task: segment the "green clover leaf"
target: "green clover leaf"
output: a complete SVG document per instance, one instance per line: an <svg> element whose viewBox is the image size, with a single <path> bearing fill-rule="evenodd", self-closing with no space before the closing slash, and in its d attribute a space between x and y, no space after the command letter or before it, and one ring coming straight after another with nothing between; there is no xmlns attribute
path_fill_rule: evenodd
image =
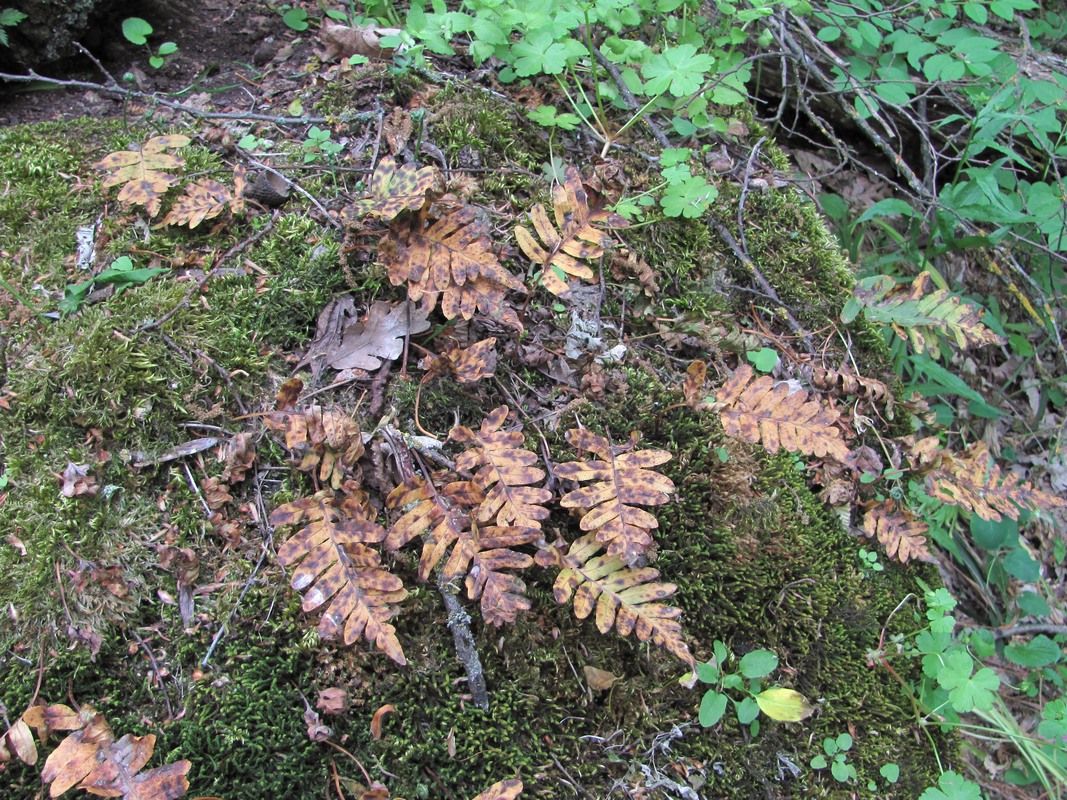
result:
<svg viewBox="0 0 1067 800"><path fill-rule="evenodd" d="M644 66L642 72L647 82L644 88L645 94L649 96L658 95L668 91L677 98L696 93L702 86L707 72L715 65L715 58L706 54L698 54L695 45L683 44L668 48L661 53L650 56Z"/></svg>

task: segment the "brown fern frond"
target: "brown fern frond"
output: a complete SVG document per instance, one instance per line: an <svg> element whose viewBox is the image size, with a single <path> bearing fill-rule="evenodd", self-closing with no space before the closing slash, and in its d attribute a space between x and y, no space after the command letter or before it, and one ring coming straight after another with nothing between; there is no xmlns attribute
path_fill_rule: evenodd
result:
<svg viewBox="0 0 1067 800"><path fill-rule="evenodd" d="M56 798L72 788L78 788L92 795L130 800L175 800L185 795L189 785L186 775L191 767L191 761L183 760L142 772L143 768L153 756L156 739L155 735L133 736L128 734L116 739L104 715L85 705L77 712L65 705L46 706L31 706L23 715L20 722L36 729L41 740L54 730L73 730L47 758L41 773L42 782L51 784L48 795Z"/></svg>
<svg viewBox="0 0 1067 800"><path fill-rule="evenodd" d="M849 323L861 307L868 320L890 325L899 338L909 341L917 353L928 352L934 360L941 357L940 336L950 339L961 351L973 346L1003 343L1004 339L986 326L982 321L985 310L952 294L946 289L931 289L932 277L928 271L918 275L910 285L899 285L890 277L882 275L861 280L854 291L855 299L848 304L842 317Z"/></svg>
<svg viewBox="0 0 1067 800"><path fill-rule="evenodd" d="M650 469L671 460L671 454L662 450L634 450L635 440L622 447L613 447L609 440L586 429L572 429L567 432L567 441L578 450L588 450L601 460L571 462L558 465L555 470L558 477L581 482L593 482L563 496L560 501L561 507L587 509L580 524L582 531L595 531L597 540L607 545L608 554L632 562L648 548L652 541L649 531L659 526L656 517L635 505L662 505L668 502L675 488L672 480Z"/></svg>
<svg viewBox="0 0 1067 800"><path fill-rule="evenodd" d="M517 325L518 320L513 311L504 308L503 301L507 290L524 291L524 285L502 266L494 252L487 222L472 205L466 205L427 226L424 213L405 224L395 225L391 230L392 242L383 242L382 255L393 285L407 284L409 299L422 302L428 311L433 309L440 299L441 309L446 318L470 319L476 311L491 316L503 318L508 324Z"/></svg>
<svg viewBox="0 0 1067 800"><path fill-rule="evenodd" d="M480 528L472 513L485 500L485 494L471 481L453 481L438 491L429 481L417 476L412 480L398 487L387 497L387 507L393 509L411 506L392 526L384 544L387 548L395 551L416 537L424 540L419 570L419 581L427 582L432 571L443 562L440 573L447 580L465 577L468 599L480 601L483 618L495 626L514 621L518 613L530 609L523 580L505 570L521 570L533 565L533 558L512 548L538 540L541 535L538 529L492 525Z"/></svg>
<svg viewBox="0 0 1067 800"><path fill-rule="evenodd" d="M364 508L355 497L336 498L332 492L326 491L279 506L270 516L270 523L277 528L304 526L278 549L278 563L285 568L300 563L292 572L291 586L304 594L302 609L309 614L332 599L319 621L318 630L323 639L339 638L349 646L362 636L399 664L405 664L406 660L393 626L387 622L395 613L394 606L408 595L399 578L380 566L380 555L371 545L382 542L386 536L385 529L369 518Z"/></svg>
<svg viewBox="0 0 1067 800"><path fill-rule="evenodd" d="M485 417L477 433L464 426L455 426L448 435L451 440L472 446L456 459L457 470L475 473L473 482L485 496L475 512L478 524L486 524L494 520L497 526L540 529L541 523L551 513L544 506L553 496L547 489L531 486L545 479L545 471L533 465L538 461L537 455L523 448L522 430L506 431L499 430L510 414L508 406L500 406Z"/></svg>
<svg viewBox="0 0 1067 800"><path fill-rule="evenodd" d="M591 210L588 198L577 169L568 165L563 183L554 185L552 190L553 210L557 228L552 223L544 206L539 203L530 210L530 217L537 236L524 226L517 226L514 231L520 248L542 270L541 283L549 291L558 296L566 296L570 290L567 280L572 277L591 283L596 277L592 269L582 262L600 258L612 241L611 236L595 226L624 227L629 224L623 217L606 209Z"/></svg>
<svg viewBox="0 0 1067 800"><path fill-rule="evenodd" d="M788 451L819 457L830 457L843 462L850 454L837 424L841 413L809 398L808 393L802 390L792 391L786 382L775 384L772 378L764 376L755 379L752 367L746 364L738 368L717 393L717 402L723 427L727 434L744 439L752 444L761 443L770 453L776 453L780 447Z"/></svg>
<svg viewBox="0 0 1067 800"><path fill-rule="evenodd" d="M295 405L304 384L298 379L289 379L279 392L276 412L264 417L264 425L269 429L284 436L285 446L300 459L297 469L317 474L318 479L338 490L346 476L357 474L356 463L365 451L358 423L352 417L339 410L327 410L317 405L310 405L298 410Z"/></svg>
<svg viewBox="0 0 1067 800"><path fill-rule="evenodd" d="M594 533L588 533L563 549L552 545L538 552L537 561L542 566L556 566L561 569L554 584L554 596L558 603L565 604L573 599L574 613L581 620L595 612L596 625L602 634L614 629L623 638L633 632L640 642L651 640L691 666L695 663L684 640L680 621L681 610L660 602L673 595L677 588L674 584L658 582L659 573L655 568L628 568L621 558L608 554L598 555L604 547Z"/></svg>
<svg viewBox="0 0 1067 800"><path fill-rule="evenodd" d="M940 465L926 475L926 484L931 496L949 504L958 506L988 521L998 521L1004 516L1017 520L1021 510L1046 511L1067 506L1067 499L1039 491L1013 474L1004 475L983 442L976 442L961 456L942 451Z"/></svg>
<svg viewBox="0 0 1067 800"><path fill-rule="evenodd" d="M888 556L905 564L911 559L930 562L933 560L928 549L925 533L929 530L929 526L916 518L906 508L897 508L893 500L888 500L883 504L872 508L864 515L863 526L864 534L869 538L876 537Z"/></svg>

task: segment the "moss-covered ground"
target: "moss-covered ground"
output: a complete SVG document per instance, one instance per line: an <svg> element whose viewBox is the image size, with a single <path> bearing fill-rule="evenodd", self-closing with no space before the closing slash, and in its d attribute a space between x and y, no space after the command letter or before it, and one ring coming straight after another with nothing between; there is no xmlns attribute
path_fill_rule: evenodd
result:
<svg viewBox="0 0 1067 800"><path fill-rule="evenodd" d="M105 122L82 120L0 131L0 266L4 362L0 430L5 487L0 498L0 603L0 701L12 721L32 699L90 705L105 713L116 733L157 734L155 765L183 757L192 761L190 795L237 799L351 797L362 767L399 797L469 798L496 780L519 774L529 797L676 797L667 781L700 788L701 797L914 797L938 775L935 758L890 674L867 663L882 637L906 631L911 617L891 612L932 571L889 566L883 574L864 574L856 555L860 545L806 484L803 462L726 439L715 416L675 408L685 364L700 353L699 337L678 353L635 344L659 336L654 320L683 319L733 334L745 326L753 298L728 287L750 283L722 243L700 222L666 222L627 233L626 242L656 269L663 292L651 301L627 283L604 296L603 314L629 312L630 356L607 394L574 404L567 418L537 420L564 392L542 373L505 363L494 381L467 387L443 378L423 387L420 423L439 435L515 398L528 418L529 447L568 460L563 431L576 420L619 441L638 430L643 445L672 452L664 471L678 487L676 501L657 510L655 567L675 585L689 642L701 660L719 638L737 653L770 648L781 661L776 679L810 697L819 711L800 725L764 722L756 736L733 720L705 731L695 721L700 694L677 683L685 667L654 647L600 633L553 600L550 572L528 575L533 609L509 629L474 627L492 698L488 712L470 704L437 590L416 585L408 562L396 565L412 592L395 621L410 664L402 669L367 648L319 641L273 557L262 514L308 487L291 476L281 449L241 412L267 410L330 297L352 288L361 302L401 297L372 265L357 262L339 235L295 201L272 220L268 213L191 231L151 230L99 188L91 163L154 132ZM507 215L545 197L546 140L501 101L453 86L435 95L427 135L452 160L465 148L504 168L482 180L473 199L499 212L502 237L514 222ZM747 199L749 253L788 307L813 331L837 313L849 282L842 262L811 206L787 189ZM170 272L65 316L53 313L65 286L86 279L74 262L76 229L98 222L96 268L123 254ZM205 508L200 486L223 470L213 452L140 465L190 439L253 431L259 442L259 478L237 485L218 513L237 524L224 536ZM337 748L309 741L302 716L322 688L347 688L353 704L345 715L325 719ZM861 780L848 786L806 766L826 737L848 731L857 743L848 756ZM191 548L200 562L189 627L180 617L175 569L160 564L163 545ZM7 764L0 776L8 798L38 797L40 768ZM412 429L416 379L396 376L386 403L404 429ZM269 229L186 303L206 263L269 225ZM69 463L89 465L98 493L64 498L61 476ZM220 155L194 146L188 169L226 175ZM582 675L588 665L621 677L609 691L592 691ZM877 340L857 331L860 355L876 373L883 357ZM567 328L540 296L532 305L544 331ZM573 539L575 523L556 512L546 528ZM889 761L901 765L901 783L889 788L877 773ZM324 396L358 415L359 392ZM303 181L312 194L328 195L331 177ZM371 736L370 717L387 704L380 740ZM729 336L708 344L713 359L730 349ZM736 219L726 187L721 220ZM137 329L179 306L159 328Z"/></svg>

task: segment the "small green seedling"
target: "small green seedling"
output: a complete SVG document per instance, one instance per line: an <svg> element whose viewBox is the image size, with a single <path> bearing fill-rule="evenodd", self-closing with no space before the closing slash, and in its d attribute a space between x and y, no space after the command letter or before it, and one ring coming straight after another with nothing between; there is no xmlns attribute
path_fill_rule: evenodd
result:
<svg viewBox="0 0 1067 800"><path fill-rule="evenodd" d="M309 28L308 15L304 9L285 6L278 10L282 11L283 22L291 29L299 32L303 32Z"/></svg>
<svg viewBox="0 0 1067 800"><path fill-rule="evenodd" d="M875 572L880 572L884 571L884 565L880 563L878 553L874 551L870 551L861 547L857 554L857 557L861 563L864 576L866 577Z"/></svg>
<svg viewBox="0 0 1067 800"><path fill-rule="evenodd" d="M729 703L733 703L738 723L750 726L750 734L756 735L759 729L758 716L761 711L775 721L798 722L810 716L814 709L804 696L794 690L781 687L762 688L762 681L778 667L778 657L771 651L761 649L750 652L737 661L736 670L730 666L736 659L723 642L716 639L713 645L714 658L710 661L696 666L695 678L702 683L711 684L701 700L698 717L702 727L710 727L719 723L725 714ZM691 674L682 678L683 685L691 685ZM729 693L744 695L739 700Z"/></svg>
<svg viewBox="0 0 1067 800"><path fill-rule="evenodd" d="M269 145L268 141L253 134L249 133L244 136L237 142L237 146L242 149L250 151L258 151L263 150Z"/></svg>
<svg viewBox="0 0 1067 800"><path fill-rule="evenodd" d="M76 312L94 287L106 285L114 285L117 295L132 286L144 283L156 275L168 271L163 268L146 268L134 269L131 258L124 256L113 261L111 266L92 279L80 284L67 286L58 307L63 314L71 314Z"/></svg>
<svg viewBox="0 0 1067 800"><path fill-rule="evenodd" d="M125 38L132 43L139 46L145 46L149 52L149 63L153 68L158 69L164 65L166 56L173 54L179 49L175 42L163 42L154 53L147 40L154 30L152 26L144 19L137 17L129 17L122 22L122 31Z"/></svg>
<svg viewBox="0 0 1067 800"><path fill-rule="evenodd" d="M314 162L323 157L332 162L338 153L343 150L343 145L331 140L331 132L320 128L316 126L312 126L303 145L305 150L304 159L305 164Z"/></svg>
<svg viewBox="0 0 1067 800"><path fill-rule="evenodd" d="M764 347L757 350L747 352L747 358L759 372L770 373L777 366L779 359L777 351L772 348Z"/></svg>
<svg viewBox="0 0 1067 800"><path fill-rule="evenodd" d="M823 740L823 748L825 755L821 754L815 756L810 762L810 767L818 771L829 767L832 775L839 783L848 783L857 779L856 768L847 762L847 752L853 746L853 738L847 733L843 733L835 738L828 737Z"/></svg>

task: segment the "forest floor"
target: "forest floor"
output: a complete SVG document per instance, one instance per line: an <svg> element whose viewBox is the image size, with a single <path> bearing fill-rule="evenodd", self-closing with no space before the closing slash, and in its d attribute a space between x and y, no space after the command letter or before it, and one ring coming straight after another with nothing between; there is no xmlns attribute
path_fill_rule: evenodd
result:
<svg viewBox="0 0 1067 800"><path fill-rule="evenodd" d="M156 32L180 47L157 71L133 45L115 44L53 77L106 85L112 75L124 89L7 84L0 102L0 230L2 330L0 541L0 710L5 729L34 701L96 708L118 735L156 735L152 766L185 763L191 796L236 798L471 797L498 781L521 778L526 798L916 797L947 768L968 762L991 796L1027 796L1000 780L1006 749L961 750L957 738L917 720L898 681L915 678L918 663L887 670L875 655L923 625L922 587L948 583L965 596L967 576L925 561L871 563L859 524L865 498L826 449L907 435L909 426L876 389L859 398L811 386L812 366L892 391L897 385L881 333L862 321L846 329L837 320L855 280L788 160L750 120L738 119L712 163L722 200L708 218L616 227L591 276L558 296L539 286L515 228L539 229L536 209L608 216L603 206L653 183L638 133L605 159L580 131L552 138L526 116L544 98L536 88L514 90L458 57L397 74L380 61L354 67L325 58L314 28L298 34L261 2L208 2L160 17ZM656 519L645 527L655 544L605 569L681 612L681 633L646 607L630 630L605 607L577 620L556 577L592 513L572 481L591 452L608 459L636 458L645 471L633 493ZM828 414L821 455L800 456L730 436L704 400L773 350L779 355L761 371L805 387ZM702 695L678 682L722 641L738 656L769 649L778 669L764 681L800 692L815 712L799 723L727 719L705 729L696 721ZM368 629L338 643L294 565L322 524L343 532L368 581ZM475 299L451 285L425 315L406 303L396 255L414 250L427 220L469 232L444 249L509 273ZM527 530L463 506L476 465L461 445L493 436L493 424L518 433L511 466L562 504L536 496ZM506 590L446 574L461 548L403 549L403 510L433 502L431 488L400 498L417 473L432 478L463 541L482 539ZM96 165L109 154L137 150L156 135L187 136L157 146L184 155L180 181L156 213L120 202ZM193 228L174 198L203 177L218 185L205 220ZM0 761L10 798L42 797L41 767ZM851 736L851 780L808 765L841 734ZM397 171L422 189L375 191L375 172L389 157L430 172ZM1063 573L1051 531L1034 544L1050 583ZM459 642L455 588L472 617L474 657ZM837 177L873 201L889 190L858 175ZM484 670L489 708L481 708L476 669ZM376 780L393 794L361 794Z"/></svg>

